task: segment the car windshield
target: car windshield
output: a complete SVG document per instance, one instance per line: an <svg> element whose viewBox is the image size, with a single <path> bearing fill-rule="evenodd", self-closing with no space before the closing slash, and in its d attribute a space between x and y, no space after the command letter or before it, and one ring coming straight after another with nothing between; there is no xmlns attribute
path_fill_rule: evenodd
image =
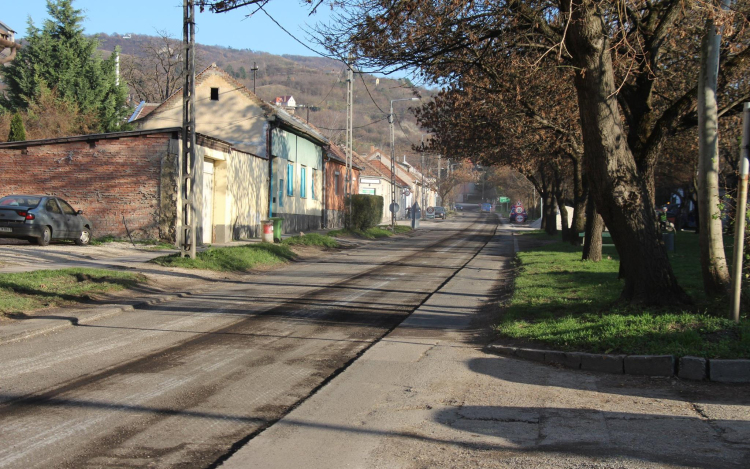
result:
<svg viewBox="0 0 750 469"><path fill-rule="evenodd" d="M442 207L435 207L435 212L444 212L444 208Z"/></svg>
<svg viewBox="0 0 750 469"><path fill-rule="evenodd" d="M11 196L7 196L0 199L0 207L13 207L20 206L30 208L37 207L41 199L40 197L24 196Z"/></svg>

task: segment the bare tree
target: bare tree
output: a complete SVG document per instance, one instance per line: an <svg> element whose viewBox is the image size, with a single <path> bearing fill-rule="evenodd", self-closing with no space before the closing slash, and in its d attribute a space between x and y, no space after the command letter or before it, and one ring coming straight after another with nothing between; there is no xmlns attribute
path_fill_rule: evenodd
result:
<svg viewBox="0 0 750 469"><path fill-rule="evenodd" d="M135 56L123 55L121 59L122 74L138 100L150 102L163 102L182 86L182 43L165 31L157 31L157 36L149 39ZM197 68L202 68L203 64L200 56L196 56Z"/></svg>

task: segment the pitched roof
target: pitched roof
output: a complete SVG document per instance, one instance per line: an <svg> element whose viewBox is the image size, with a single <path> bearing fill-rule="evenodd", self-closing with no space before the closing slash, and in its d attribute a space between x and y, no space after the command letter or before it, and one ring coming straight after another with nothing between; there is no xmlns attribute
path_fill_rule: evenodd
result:
<svg viewBox="0 0 750 469"><path fill-rule="evenodd" d="M342 165L346 165L346 153L344 149L340 146L332 142L328 147L328 154L330 159ZM361 171L363 169L363 165L361 163L361 157L357 153L353 151L352 154L352 167L357 169Z"/></svg>
<svg viewBox="0 0 750 469"><path fill-rule="evenodd" d="M390 180L392 174L389 168L380 161L376 160L371 160L373 161L368 161L369 165L370 165L385 177ZM396 184L407 187L410 185L402 179L397 175L395 176Z"/></svg>
<svg viewBox="0 0 750 469"><path fill-rule="evenodd" d="M161 103L148 103L144 101L141 101L131 116L128 120L128 122L132 122L145 117L159 107Z"/></svg>
<svg viewBox="0 0 750 469"><path fill-rule="evenodd" d="M269 120L276 120L280 121L282 125L311 137L319 143L323 145L328 145L329 141L324 135L300 119L294 117L279 107L264 101L222 69L218 67L213 63L196 75L195 82L196 88L202 84L205 80L212 76L220 76L232 85L235 91L239 91L243 95L259 106ZM147 118L153 115L157 115L169 109L182 100L182 88L179 88L168 98L143 118Z"/></svg>
<svg viewBox="0 0 750 469"><path fill-rule="evenodd" d="M11 28L1 21L0 22L0 30L3 30L8 33L14 33L17 32L11 29Z"/></svg>

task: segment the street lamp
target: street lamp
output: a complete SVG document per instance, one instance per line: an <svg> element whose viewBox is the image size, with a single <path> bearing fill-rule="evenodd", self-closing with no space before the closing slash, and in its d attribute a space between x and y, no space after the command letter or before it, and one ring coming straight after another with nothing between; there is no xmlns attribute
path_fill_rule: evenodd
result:
<svg viewBox="0 0 750 469"><path fill-rule="evenodd" d="M391 206L389 207L391 210L392 226L392 230L395 234L395 227L396 213L394 204L396 203L396 193L395 158L395 148L394 123L393 103L400 101L420 101L416 96L411 98L406 98L390 100L390 110L388 118L390 126L391 148Z"/></svg>

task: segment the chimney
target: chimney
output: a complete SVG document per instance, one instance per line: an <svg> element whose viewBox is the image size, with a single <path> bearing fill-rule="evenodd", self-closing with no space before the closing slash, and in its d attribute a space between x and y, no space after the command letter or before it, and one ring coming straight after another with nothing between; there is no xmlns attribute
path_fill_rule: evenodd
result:
<svg viewBox="0 0 750 469"><path fill-rule="evenodd" d="M406 163L406 157L407 156L403 155L403 162Z"/></svg>
<svg viewBox="0 0 750 469"><path fill-rule="evenodd" d="M370 153L374 153L375 149L375 146L373 145L371 145L370 149Z"/></svg>

